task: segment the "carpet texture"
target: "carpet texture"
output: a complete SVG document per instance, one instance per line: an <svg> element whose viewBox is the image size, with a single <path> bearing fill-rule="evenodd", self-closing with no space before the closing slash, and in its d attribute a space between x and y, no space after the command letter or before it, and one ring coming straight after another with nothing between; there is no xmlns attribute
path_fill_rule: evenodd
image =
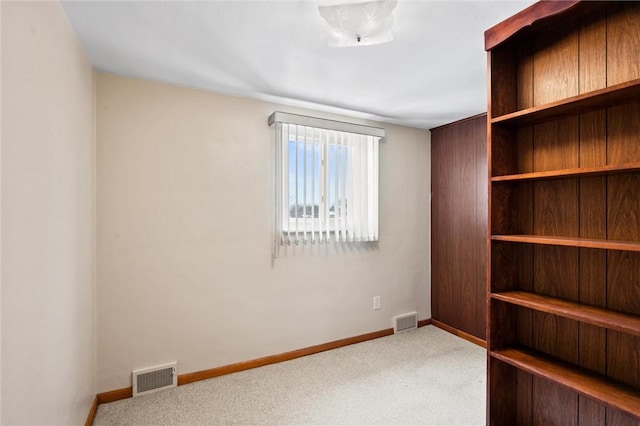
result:
<svg viewBox="0 0 640 426"><path fill-rule="evenodd" d="M427 327L280 363L199 382L140 397L123 400L99 406L94 425L232 425L315 424L330 425L353 424L364 425L383 424L480 425L485 423L485 404L486 350L432 326Z"/></svg>

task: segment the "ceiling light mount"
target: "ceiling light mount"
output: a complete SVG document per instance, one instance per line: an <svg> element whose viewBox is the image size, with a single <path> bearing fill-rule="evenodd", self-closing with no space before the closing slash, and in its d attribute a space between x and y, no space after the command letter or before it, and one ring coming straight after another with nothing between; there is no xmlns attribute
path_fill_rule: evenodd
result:
<svg viewBox="0 0 640 426"><path fill-rule="evenodd" d="M318 7L319 13L327 22L331 28L329 46L340 47L372 45L385 43L393 40L392 28L393 24L393 10L397 4L397 0L376 0L363 3L351 3Z"/></svg>

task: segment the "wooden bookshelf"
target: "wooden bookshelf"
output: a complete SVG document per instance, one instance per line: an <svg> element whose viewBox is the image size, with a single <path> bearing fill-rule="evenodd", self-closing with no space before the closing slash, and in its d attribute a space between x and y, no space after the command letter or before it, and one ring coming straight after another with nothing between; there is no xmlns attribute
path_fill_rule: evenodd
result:
<svg viewBox="0 0 640 426"><path fill-rule="evenodd" d="M609 87L604 88L542 105L528 108L499 116L491 119L491 124L509 124L513 125L534 124L557 118L588 112L606 107L636 100L640 95L640 78L632 81L622 83Z"/></svg>
<svg viewBox="0 0 640 426"><path fill-rule="evenodd" d="M635 173L640 171L640 163L631 163L633 164L611 165L596 167L573 168L569 169L526 173L498 176L492 177L491 182L516 182L523 181L542 180L563 178L586 177L593 177L617 174Z"/></svg>
<svg viewBox="0 0 640 426"><path fill-rule="evenodd" d="M494 299L535 310L579 321L597 326L630 334L640 336L640 317L634 315L630 315L594 306L587 305L525 291L507 291L509 292L494 293L490 296Z"/></svg>
<svg viewBox="0 0 640 426"><path fill-rule="evenodd" d="M633 416L640 420L640 392L632 387L610 381L605 377L574 367L570 364L555 360L531 350L510 348L491 352L492 357L530 373L566 387L601 403L609 407L623 411Z"/></svg>
<svg viewBox="0 0 640 426"><path fill-rule="evenodd" d="M538 235L492 235L491 239L495 241L503 241L532 244L572 247L583 248L640 252L640 243L632 242L601 239L576 238L570 237L540 236Z"/></svg>
<svg viewBox="0 0 640 426"><path fill-rule="evenodd" d="M640 69L635 58L640 57L640 2L561 2L541 1L484 33L489 65L488 142L489 221L487 277L487 323L488 373L487 425L523 424L636 425L640 424L640 216Z"/></svg>

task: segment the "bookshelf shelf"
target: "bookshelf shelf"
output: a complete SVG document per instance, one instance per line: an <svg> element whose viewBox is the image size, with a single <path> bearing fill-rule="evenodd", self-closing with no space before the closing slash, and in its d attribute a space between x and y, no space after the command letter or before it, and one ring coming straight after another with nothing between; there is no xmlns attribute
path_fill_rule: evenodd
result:
<svg viewBox="0 0 640 426"><path fill-rule="evenodd" d="M551 171L525 173L499 176L491 177L492 182L528 181L564 178L587 177L593 177L618 174L633 173L640 171L640 163L631 163L633 164L612 165L597 167L593 167L575 168Z"/></svg>
<svg viewBox="0 0 640 426"><path fill-rule="evenodd" d="M638 336L640 336L640 317L606 309L573 302L553 297L522 291L510 291L501 293L493 293L491 296L493 299L543 312L579 321L601 327Z"/></svg>
<svg viewBox="0 0 640 426"><path fill-rule="evenodd" d="M555 360L538 353L524 349L508 348L490 352L492 357L534 375L566 387L595 400L609 407L620 410L640 420L640 393L631 387L611 381L599 375L574 367L570 364Z"/></svg>
<svg viewBox="0 0 640 426"><path fill-rule="evenodd" d="M491 119L491 124L507 124L512 125L535 124L550 120L587 112L613 105L618 105L625 102L635 100L640 94L640 78L632 81L622 83L590 92L542 105L533 107L502 115Z"/></svg>
<svg viewBox="0 0 640 426"><path fill-rule="evenodd" d="M495 241L502 241L543 245L549 245L571 247L588 248L608 250L615 250L640 252L640 243L632 242L596 239L549 236L527 235L492 235L491 239Z"/></svg>

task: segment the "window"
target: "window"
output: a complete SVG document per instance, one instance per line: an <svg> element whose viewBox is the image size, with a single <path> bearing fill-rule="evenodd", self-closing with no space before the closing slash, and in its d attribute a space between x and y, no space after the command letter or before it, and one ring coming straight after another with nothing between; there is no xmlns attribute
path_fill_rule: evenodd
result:
<svg viewBox="0 0 640 426"><path fill-rule="evenodd" d="M276 254L279 246L295 244L316 244L333 242L378 241L378 147L380 138L384 137L384 130L370 127L277 112L269 118L269 124L276 124L276 187L275 238Z"/></svg>

